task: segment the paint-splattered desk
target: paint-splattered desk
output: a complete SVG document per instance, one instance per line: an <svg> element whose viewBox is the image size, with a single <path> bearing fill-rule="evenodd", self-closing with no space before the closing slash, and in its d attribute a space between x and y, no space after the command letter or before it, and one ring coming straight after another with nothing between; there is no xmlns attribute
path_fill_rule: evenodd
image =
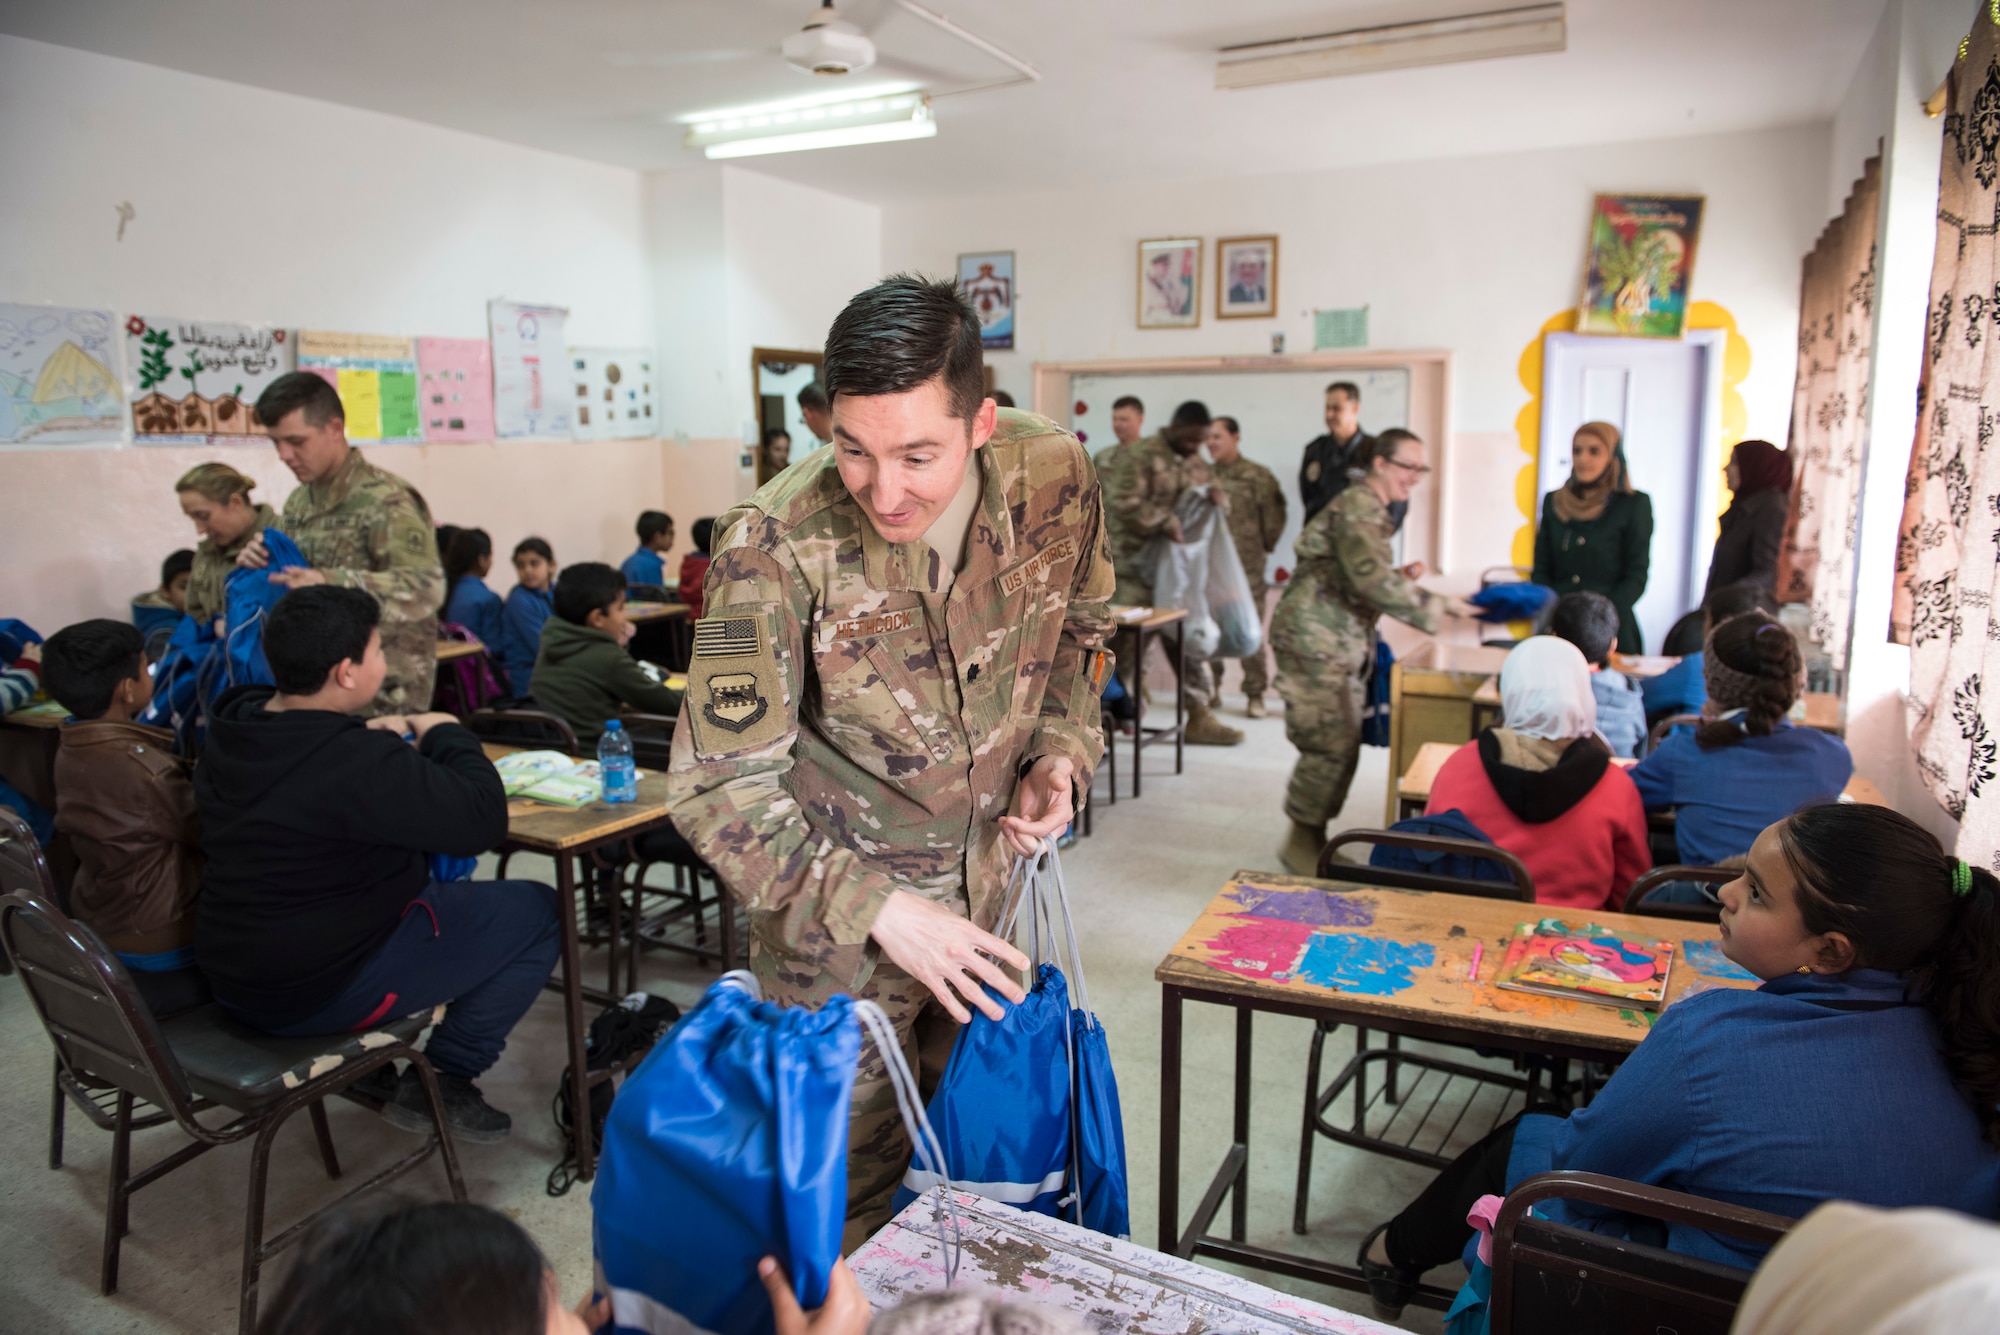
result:
<svg viewBox="0 0 2000 1335"><path fill-rule="evenodd" d="M1643 1038L1652 1018L1641 1012L1499 990L1493 985L1506 942L1521 923L1554 914L1640 939L1671 938L1680 944L1669 985L1668 1004L1710 987L1754 987L1755 980L1721 956L1719 931L1707 924L1612 913L1583 914L1509 901L1356 885L1239 870L1155 970L1163 990L1159 1246L1182 1259L1205 1255L1358 1291L1367 1287L1355 1268L1247 1244L1252 1017L1258 1012L1353 1024L1358 1030L1556 1058L1611 1062L1630 1052ZM1190 1000L1236 1009L1233 1144L1185 1227L1179 1215L1183 1008ZM1227 1195L1232 1221L1227 1239L1208 1232ZM1426 1305L1443 1306L1450 1295L1430 1289ZM1377 1049L1393 1074L1398 1058Z"/></svg>
<svg viewBox="0 0 2000 1335"><path fill-rule="evenodd" d="M1110 1335L1182 1335L1186 1332L1228 1332L1232 1335L1290 1335L1297 1332L1333 1332L1339 1335L1395 1335L1393 1326L1261 1286L1252 1281L1040 1215L1027 1213L969 1195L959 1195L963 1243L956 1289L983 1288L1075 1314L1094 1330ZM848 1258L861 1289L878 1313L913 1297L946 1289L945 1266L928 1198L913 1203Z"/></svg>

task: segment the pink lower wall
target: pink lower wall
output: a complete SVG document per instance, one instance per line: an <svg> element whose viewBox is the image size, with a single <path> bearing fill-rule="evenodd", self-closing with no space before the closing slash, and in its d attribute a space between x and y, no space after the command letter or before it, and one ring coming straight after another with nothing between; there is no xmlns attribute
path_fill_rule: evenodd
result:
<svg viewBox="0 0 2000 1335"><path fill-rule="evenodd" d="M296 483L268 447L55 448L0 455L0 616L18 616L47 634L73 621L94 616L124 616L130 597L156 583L159 561L174 548L194 545L195 535L178 508L172 484L188 467L221 458L259 481L257 498L278 507ZM676 569L696 517L720 514L750 489L738 467L742 445L734 440L636 440L591 442L512 441L471 444L369 447L367 457L408 480L424 494L437 521L485 528L495 540L496 568L488 582L500 593L513 586L506 556L520 538L533 534L548 539L560 563L594 559L617 563L635 547L632 522L641 509L661 508L676 516L679 538L669 566Z"/></svg>

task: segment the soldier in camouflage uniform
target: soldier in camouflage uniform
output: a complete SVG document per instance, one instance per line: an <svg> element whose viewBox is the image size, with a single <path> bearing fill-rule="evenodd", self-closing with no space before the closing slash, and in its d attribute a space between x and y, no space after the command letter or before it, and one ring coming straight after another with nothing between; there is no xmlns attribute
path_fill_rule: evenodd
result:
<svg viewBox="0 0 2000 1335"><path fill-rule="evenodd" d="M1264 614L1269 590L1264 575L1268 557L1275 549L1286 525L1287 506L1281 485L1269 468L1243 457L1240 450L1240 425L1234 417L1215 417L1207 439L1213 475L1229 497L1228 525L1260 622ZM1263 696L1269 686L1266 649L1262 645L1257 653L1242 660L1247 717L1265 717Z"/></svg>
<svg viewBox="0 0 2000 1335"><path fill-rule="evenodd" d="M800 460L720 521L669 776L673 822L749 912L751 965L773 1001L813 1006L843 992L883 1005L926 1092L936 1084L969 1004L1000 1018L981 984L1019 1001L1019 983L979 951L1020 969L1026 958L991 934L1015 855L1069 823L1101 755L1100 706L1112 584L1096 476L1075 438L1043 417L997 408L981 394L978 318L952 285L895 277L856 297L829 330L823 372L832 403L835 446ZM880 1226L912 1156L882 1064L872 1045L864 1045L850 1122L848 1248Z"/></svg>
<svg viewBox="0 0 2000 1335"><path fill-rule="evenodd" d="M321 583L366 589L381 606L380 634L389 672L367 713L371 715L420 713L429 710L435 677L438 610L444 598L445 583L427 503L406 481L368 462L344 437L344 408L332 386L311 372L293 372L275 379L260 398L256 409L281 458L302 484L287 497L278 527L296 542L311 568L277 572L271 579L293 588ZM262 568L269 560L259 537L238 556L238 564Z"/></svg>
<svg viewBox="0 0 2000 1335"><path fill-rule="evenodd" d="M1424 573L1421 563L1393 566L1391 502L1403 501L1426 468L1422 441L1407 431L1391 429L1376 439L1363 481L1344 490L1306 525L1296 542L1297 572L1280 600L1270 627L1287 736L1300 753L1288 785L1284 807L1293 827L1280 856L1290 871L1312 875L1326 839L1326 824L1343 808L1358 761L1368 671L1374 660L1377 618L1386 614L1429 633L1436 630L1441 615L1464 607L1413 583Z"/></svg>

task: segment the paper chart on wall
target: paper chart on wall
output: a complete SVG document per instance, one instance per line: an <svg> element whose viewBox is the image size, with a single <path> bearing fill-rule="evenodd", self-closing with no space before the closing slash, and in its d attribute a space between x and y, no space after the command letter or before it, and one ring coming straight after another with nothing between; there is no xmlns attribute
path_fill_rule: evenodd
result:
<svg viewBox="0 0 2000 1335"><path fill-rule="evenodd" d="M419 381L419 406L424 440L434 442L488 441L494 438L493 386L491 345L487 340L425 337L416 340Z"/></svg>
<svg viewBox="0 0 2000 1335"><path fill-rule="evenodd" d="M498 300L489 303L494 389L495 434L499 439L538 436L570 437L572 430L573 383L565 335L566 309Z"/></svg>
<svg viewBox="0 0 2000 1335"><path fill-rule="evenodd" d="M115 316L107 310L0 303L0 443L43 444L121 440L123 429L123 398L116 373Z"/></svg>
<svg viewBox="0 0 2000 1335"><path fill-rule="evenodd" d="M125 322L127 363L132 377L130 400L135 442L146 444L262 444L263 425L253 407L267 385L291 368L292 349L285 330L246 325L132 315Z"/></svg>
<svg viewBox="0 0 2000 1335"><path fill-rule="evenodd" d="M342 399L347 439L365 443L413 443L423 440L417 405L417 363L413 339L395 336L335 333L301 330L298 336L299 369L311 371L333 384Z"/></svg>
<svg viewBox="0 0 2000 1335"><path fill-rule="evenodd" d="M569 352L574 379L574 434L576 439L644 438L656 434L653 395L652 353L648 350L631 348L592 349L582 348Z"/></svg>

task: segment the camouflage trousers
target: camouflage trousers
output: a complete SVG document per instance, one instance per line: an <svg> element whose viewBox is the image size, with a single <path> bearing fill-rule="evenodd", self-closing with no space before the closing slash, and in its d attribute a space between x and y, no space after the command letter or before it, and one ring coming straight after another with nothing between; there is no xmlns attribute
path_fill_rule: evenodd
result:
<svg viewBox="0 0 2000 1335"><path fill-rule="evenodd" d="M1374 656L1372 634L1355 641L1351 622L1341 626L1307 625L1282 635L1274 629L1273 644L1277 666L1276 689L1284 704L1286 737L1300 753L1289 781L1284 805L1287 815L1297 823L1320 827L1339 814L1345 803L1358 764L1363 714L1368 699L1365 675Z"/></svg>
<svg viewBox="0 0 2000 1335"><path fill-rule="evenodd" d="M796 972L780 974L778 959L753 944L750 963L769 1000L782 1005L817 1007L841 992L879 1004L896 1031L906 1061L927 1103L942 1077L961 1027L936 1000L929 990L887 960L879 960L864 986L850 989L823 975L803 987ZM846 1220L841 1250L850 1254L891 1218L891 1201L912 1159L913 1147L901 1117L883 1057L865 1036L849 1111Z"/></svg>
<svg viewBox="0 0 2000 1335"><path fill-rule="evenodd" d="M369 716L423 713L431 709L437 669L437 623L435 617L401 622L385 617L380 624L387 673L382 687L364 713Z"/></svg>

